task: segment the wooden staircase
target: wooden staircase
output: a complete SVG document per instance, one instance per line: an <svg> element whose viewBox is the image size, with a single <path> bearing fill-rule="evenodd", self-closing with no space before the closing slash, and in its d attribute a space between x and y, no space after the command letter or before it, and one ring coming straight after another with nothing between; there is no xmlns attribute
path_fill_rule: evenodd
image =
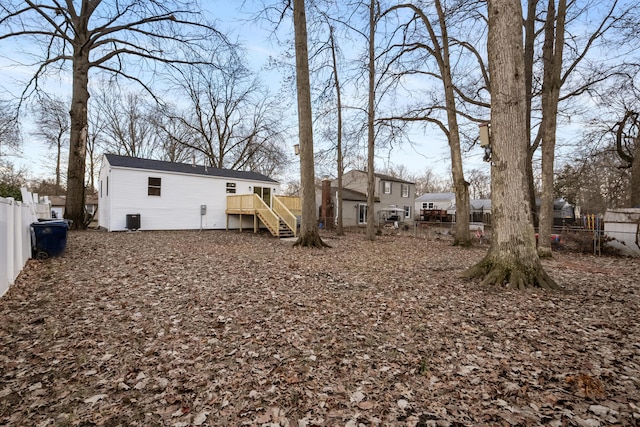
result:
<svg viewBox="0 0 640 427"><path fill-rule="evenodd" d="M293 230L285 223L283 219L279 218L279 230L278 237L280 238L295 237L295 234Z"/></svg>
<svg viewBox="0 0 640 427"><path fill-rule="evenodd" d="M254 194L250 195L243 195L227 196L227 230L229 227L229 215L240 215L240 223L243 215L251 215L254 219L254 232L257 232L260 222L269 230L272 235L280 238L293 237L297 237L297 228L299 215L301 214L301 206L299 197L283 196L273 196L273 207L269 207L265 203L259 196Z"/></svg>

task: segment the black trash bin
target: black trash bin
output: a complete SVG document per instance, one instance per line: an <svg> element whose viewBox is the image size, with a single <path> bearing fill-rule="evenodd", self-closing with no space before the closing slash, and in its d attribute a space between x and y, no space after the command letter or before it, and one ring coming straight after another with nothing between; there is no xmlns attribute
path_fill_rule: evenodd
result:
<svg viewBox="0 0 640 427"><path fill-rule="evenodd" d="M69 221L65 220L52 220L48 221L36 222L31 224L32 244L32 257L39 259L45 259L51 256L59 256L63 254L66 247L67 236L67 232L69 228Z"/></svg>

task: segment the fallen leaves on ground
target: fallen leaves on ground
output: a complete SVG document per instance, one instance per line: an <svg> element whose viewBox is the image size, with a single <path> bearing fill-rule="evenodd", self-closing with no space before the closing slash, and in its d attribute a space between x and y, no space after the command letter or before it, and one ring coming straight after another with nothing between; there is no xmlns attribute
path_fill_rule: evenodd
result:
<svg viewBox="0 0 640 427"><path fill-rule="evenodd" d="M381 236L371 243L358 233L340 237L323 233L332 249L303 249L264 234L212 231L110 233L70 231L65 256L44 261L30 261L0 304L0 424L15 426L209 426L232 425L265 426L383 426L540 425L559 426L640 425L640 262L636 259L598 257L561 253L544 263L548 273L565 288L565 293L517 292L486 288L459 278L461 272L482 258L487 248L459 249L444 241L405 236Z"/></svg>

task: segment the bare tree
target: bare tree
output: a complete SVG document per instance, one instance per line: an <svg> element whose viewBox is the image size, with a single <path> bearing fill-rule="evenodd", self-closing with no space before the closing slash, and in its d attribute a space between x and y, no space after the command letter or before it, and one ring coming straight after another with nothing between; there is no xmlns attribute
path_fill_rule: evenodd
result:
<svg viewBox="0 0 640 427"><path fill-rule="evenodd" d="M0 100L0 159L9 153L15 151L20 145L20 128L17 113L17 109L12 106L10 102L6 101Z"/></svg>
<svg viewBox="0 0 640 427"><path fill-rule="evenodd" d="M470 194L473 199L486 199L490 198L491 192L490 187L491 177L483 171L479 169L475 168L470 170L467 174L467 178L469 183L469 188Z"/></svg>
<svg viewBox="0 0 640 427"><path fill-rule="evenodd" d="M261 82L247 66L239 50L228 50L223 54L225 67L221 68L208 65L180 65L175 67L170 78L176 93L180 98L188 100L188 107L168 117L171 121L180 122L180 128L189 129L193 136L180 141L186 146L207 160L208 166L238 170L252 170L270 174L284 163L285 157L282 147L284 128L282 114L283 100L271 95Z"/></svg>
<svg viewBox="0 0 640 427"><path fill-rule="evenodd" d="M144 158L153 158L156 150L156 129L153 124L151 113L153 106L148 103L146 97L141 93L122 91L117 87L109 85L101 90L93 106L100 117L101 123L101 144L104 151L124 156Z"/></svg>
<svg viewBox="0 0 640 427"><path fill-rule="evenodd" d="M438 73L421 69L410 69L399 74L411 76L415 74L435 77L440 80L444 94L444 105L423 105L411 109L412 111L397 119L409 121L419 121L433 123L446 135L450 150L451 158L451 169L455 193L457 212L454 245L468 246L472 243L469 231L470 212L469 199L469 182L465 181L462 157L460 130L458 119L460 112L457 105L460 91L454 84L450 50L452 43L449 36L448 27L450 18L439 0L434 0L434 5L438 23L432 24L427 14L422 7L412 3L402 4L390 8L389 12L396 10L407 9L414 13L409 22L417 21L426 31L426 42L418 32L406 36L406 40L400 44L400 50L394 62L400 60L405 56L415 55L417 51L424 51L424 58L433 58L436 62ZM445 118L441 119L433 114L440 110L444 110Z"/></svg>
<svg viewBox="0 0 640 427"><path fill-rule="evenodd" d="M61 162L64 148L68 145L70 125L68 112L69 108L68 102L56 97L52 98L47 97L40 100L35 109L35 118L36 130L31 134L39 139L49 147L55 149L56 154L55 161L55 186L61 187Z"/></svg>
<svg viewBox="0 0 640 427"><path fill-rule="evenodd" d="M367 117L367 177L368 181L367 190L367 214L366 235L369 240L375 240L374 208L375 198L375 173L374 169L375 149L375 112L376 82L375 78L376 74L375 55L375 34L377 18L376 15L376 0L371 0L369 4L369 19L368 26L369 30L368 43L368 94Z"/></svg>
<svg viewBox="0 0 640 427"><path fill-rule="evenodd" d="M542 153L542 189L539 218L538 254L542 257L552 257L550 236L553 231L554 166L558 109L560 94L563 50L564 46L565 24L567 9L566 0L559 0L557 13L555 6L555 0L548 0L547 13L544 30L545 34L543 49L543 59L542 110L541 137Z"/></svg>
<svg viewBox="0 0 640 427"><path fill-rule="evenodd" d="M482 278L482 284L500 286L506 283L511 288L522 289L530 287L539 287L547 289L560 288L544 271L536 250L534 231L530 215L525 167L527 161L526 92L524 77L524 63L522 19L522 8L520 0L488 0L489 32L487 46L492 89L491 110L492 143L493 147L492 166L492 221L494 226L491 245L485 258L464 274L471 278Z"/></svg>
<svg viewBox="0 0 640 427"><path fill-rule="evenodd" d="M145 84L144 72L148 70L147 65L152 64L182 61L177 48L189 49L222 37L215 29L203 20L197 4L190 1L168 0L129 0L114 2L95 0L69 1L62 3L56 0L44 0L38 3L18 0L4 0L0 12L0 42L16 39L30 40L42 48L42 55L36 55L34 75L26 86L22 96L27 97L31 91L40 89L40 82L50 70L63 71L66 64L71 64L72 81L71 124L65 217L74 221L73 228L83 228L84 219L85 167L88 131L89 72L93 69L101 70L117 78L124 78L141 84L151 92L150 87Z"/></svg>
<svg viewBox="0 0 640 427"><path fill-rule="evenodd" d="M421 195L429 193L433 193L450 192L452 189L452 185L449 178L437 175L431 168L426 168L423 172L416 177L414 179L416 186L416 195Z"/></svg>
<svg viewBox="0 0 640 427"><path fill-rule="evenodd" d="M166 105L164 106L156 106L150 117L155 130L156 136L158 141L156 154L159 159L172 162L184 163L192 159L193 155L193 150L188 146L193 145L194 133L189 126L185 124L180 114L175 107Z"/></svg>
<svg viewBox="0 0 640 427"><path fill-rule="evenodd" d="M305 7L305 0L294 0L293 5L294 30L295 36L296 83L298 103L299 152L302 194L302 220L299 237L294 245L309 247L324 247L328 245L320 238L316 221L315 184L314 168L312 116L307 39L307 29Z"/></svg>
<svg viewBox="0 0 640 427"><path fill-rule="evenodd" d="M630 170L629 195L629 206L634 207L640 207L640 114L636 111L629 111L628 109L620 122L616 123L615 128L616 152L623 163L622 167Z"/></svg>

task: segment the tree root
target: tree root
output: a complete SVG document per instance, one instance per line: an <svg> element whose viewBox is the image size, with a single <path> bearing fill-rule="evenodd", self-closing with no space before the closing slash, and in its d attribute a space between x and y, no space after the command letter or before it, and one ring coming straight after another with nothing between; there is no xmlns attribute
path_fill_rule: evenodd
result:
<svg viewBox="0 0 640 427"><path fill-rule="evenodd" d="M524 290L530 288L537 288L547 290L560 290L563 288L555 282L544 270L541 265L533 268L522 265L518 265L508 266L490 259L486 258L477 264L471 267L462 274L463 278L470 279L481 279L481 286L494 286L505 287L508 289Z"/></svg>
<svg viewBox="0 0 640 427"><path fill-rule="evenodd" d="M331 246L324 242L321 238L318 233L313 233L310 235L303 235L301 234L293 245L293 247L304 247L325 248L330 248Z"/></svg>

